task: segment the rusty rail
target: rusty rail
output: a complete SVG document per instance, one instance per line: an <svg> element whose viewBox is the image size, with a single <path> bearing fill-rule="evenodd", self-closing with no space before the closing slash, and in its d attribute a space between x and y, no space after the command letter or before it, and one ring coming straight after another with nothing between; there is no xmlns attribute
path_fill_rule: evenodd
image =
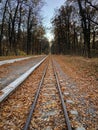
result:
<svg viewBox="0 0 98 130"><path fill-rule="evenodd" d="M27 118L26 123L23 129L24 130L28 130L32 117L32 115L33 113L38 99L41 88L44 80L44 78L46 74L48 66L48 64L47 64L44 70L42 78L38 86L38 89L35 95L35 98L31 106L31 108L29 114Z"/></svg>
<svg viewBox="0 0 98 130"><path fill-rule="evenodd" d="M62 105L64 113L64 115L65 117L68 130L72 130L70 122L67 111L64 101L62 93L60 86L60 85L57 72L56 71L53 61L53 60L52 58L52 63L55 76L57 82L57 86L59 93Z"/></svg>
<svg viewBox="0 0 98 130"><path fill-rule="evenodd" d="M44 70L42 78L39 84L38 89L35 95L35 98L32 104L29 114L27 118L26 123L23 129L24 130L28 130L31 120L33 116L32 115L33 113L38 99L40 91L44 81L44 78L46 74L48 66L48 64L47 64ZM62 107L64 112L65 122L67 125L68 130L72 130L68 115L66 107L64 101L60 86L60 85L57 73L54 65L53 61L52 59L52 64L54 72L55 78L56 78L57 86L59 93L59 94L61 101Z"/></svg>

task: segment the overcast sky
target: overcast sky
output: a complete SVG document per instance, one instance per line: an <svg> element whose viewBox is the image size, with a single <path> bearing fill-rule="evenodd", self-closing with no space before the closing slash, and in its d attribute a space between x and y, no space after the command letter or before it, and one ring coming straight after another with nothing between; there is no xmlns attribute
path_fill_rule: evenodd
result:
<svg viewBox="0 0 98 130"><path fill-rule="evenodd" d="M64 4L65 0L45 0L46 3L42 9L42 14L44 18L43 23L44 21L44 26L49 27L51 27L51 22L50 21L54 14L54 9L58 8L62 5ZM52 35L51 37L50 31L47 31L47 36L51 41Z"/></svg>

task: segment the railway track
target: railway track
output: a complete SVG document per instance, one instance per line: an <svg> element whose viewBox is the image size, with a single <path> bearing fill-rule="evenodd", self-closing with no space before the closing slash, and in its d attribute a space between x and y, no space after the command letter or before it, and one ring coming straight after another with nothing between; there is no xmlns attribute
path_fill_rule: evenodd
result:
<svg viewBox="0 0 98 130"><path fill-rule="evenodd" d="M56 64L51 60L50 59L48 63L46 59L45 63L43 62L36 70L35 74L33 74L27 79L26 83L21 84L21 85L16 92L9 96L10 97L3 102L2 103L0 107L0 130L11 130L9 129L18 130L72 130L69 119L61 90L57 72L56 71L54 64ZM39 68L43 67L42 68L42 69ZM36 83L37 81L37 85Z"/></svg>
<svg viewBox="0 0 98 130"><path fill-rule="evenodd" d="M71 126L67 112L63 97L60 87L59 79L58 78L54 65L53 61L50 60L49 63L49 65L46 65L41 81L40 81L38 89L36 93L35 98L32 105L25 124L23 130L29 130L27 129L34 130L68 130L72 130Z"/></svg>

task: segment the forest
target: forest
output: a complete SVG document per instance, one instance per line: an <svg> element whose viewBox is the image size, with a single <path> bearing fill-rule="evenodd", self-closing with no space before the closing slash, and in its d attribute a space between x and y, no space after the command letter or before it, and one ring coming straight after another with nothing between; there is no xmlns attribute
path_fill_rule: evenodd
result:
<svg viewBox="0 0 98 130"><path fill-rule="evenodd" d="M23 55L28 54L26 55L35 54L48 53L49 43L46 37L44 37L45 31L44 26L43 28L41 17L39 12L43 6L44 2L41 0L2 0L0 2L0 56L15 55Z"/></svg>
<svg viewBox="0 0 98 130"><path fill-rule="evenodd" d="M42 22L42 17L40 13L42 8L44 5L45 1L43 0L1 0L0 3L0 52L0 56L15 55L20 55L41 54L48 54L50 49L49 48L49 41L47 37L45 37L46 31L44 26ZM76 55L88 57L89 58L98 56L98 1L96 0L65 0L65 3L59 8L55 10L55 14L51 20L52 26L52 32L54 36L54 40L53 38L52 43L51 50L52 54Z"/></svg>
<svg viewBox="0 0 98 130"><path fill-rule="evenodd" d="M61 54L67 54L84 56L89 58L98 56L98 1L96 0L66 0L65 4L55 11L55 15L52 20L53 30L54 35L54 39L52 42L52 53Z"/></svg>

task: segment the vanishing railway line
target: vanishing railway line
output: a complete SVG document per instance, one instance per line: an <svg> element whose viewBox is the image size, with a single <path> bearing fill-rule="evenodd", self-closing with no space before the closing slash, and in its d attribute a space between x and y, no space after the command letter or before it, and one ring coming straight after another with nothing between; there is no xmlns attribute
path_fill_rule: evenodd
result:
<svg viewBox="0 0 98 130"><path fill-rule="evenodd" d="M22 124L20 128L19 127L19 126L14 127L13 130L15 129L19 130L23 129L24 130L53 130L72 130L67 112L66 107L64 102L62 93L60 87L60 85L58 77L56 70L54 66L54 62L50 59L48 63L47 61L44 65L42 74L40 80L38 79L39 84L36 88L32 87L32 91L29 90L30 96L31 94L34 96L32 98L28 97L25 102L23 101L26 99L21 99L24 103L27 101L29 105L28 109L23 109L25 108L25 104L24 104L21 103L16 106L21 106L21 104L23 105L21 110L27 111L26 112L22 118L20 116L19 119L21 118L20 124ZM14 125L19 124L17 123L15 124L13 120L8 123L9 117L6 118L8 118L5 122L5 124L11 124L13 122L12 124L14 124ZM6 128L2 125L0 125L1 129L2 130L6 130ZM9 129L14 126L12 125L7 128L7 129ZM33 80L30 86L33 86ZM16 107L12 105L11 107L13 108ZM14 96L10 99L15 100L12 98L16 96ZM33 94L32 92L34 88L34 92ZM30 100L30 104L29 102L28 99ZM12 110L11 109L11 114L12 114ZM3 109L2 107L2 111L3 113ZM23 97L25 94L24 92ZM10 101L7 101L8 102L10 103ZM6 117L5 115L4 120ZM18 116L17 119L15 120L18 120ZM18 102L17 100L16 104ZM10 111L11 108L9 108ZM14 108L13 111L15 111ZM6 100L4 101L6 102ZM29 82L28 83L29 85ZM28 95L29 97L29 94ZM19 100L19 97L18 98ZM1 115L2 117L2 114Z"/></svg>
<svg viewBox="0 0 98 130"><path fill-rule="evenodd" d="M59 80L55 69L52 61L50 61L48 66L47 64L45 68L45 69L37 91L35 97L35 98L31 107L28 117L26 121L26 123L24 127L24 130L33 129L31 130L35 129L52 130L56 129L61 130L72 130L71 126L67 112L63 97L60 87Z"/></svg>

